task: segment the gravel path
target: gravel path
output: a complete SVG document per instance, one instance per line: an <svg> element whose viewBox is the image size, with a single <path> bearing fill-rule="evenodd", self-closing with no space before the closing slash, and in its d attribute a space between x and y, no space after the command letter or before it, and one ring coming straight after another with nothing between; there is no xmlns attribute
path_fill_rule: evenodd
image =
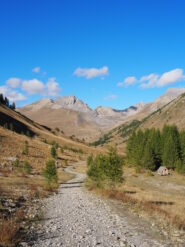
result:
<svg viewBox="0 0 185 247"><path fill-rule="evenodd" d="M46 211L44 220L40 225L37 231L37 237L31 245L37 247L44 247L51 246L55 247L59 246L70 247L74 247L101 246L106 247L128 246L132 247L137 246L145 247L172 246L184 246L182 245L176 245L171 243L164 239L154 227L149 226L147 222L141 221L139 217L134 216L127 212L119 211L119 203L109 201L101 198L87 191L83 188L83 183L85 176L84 174L75 173L77 177L65 184L62 184L59 189L59 193L45 200ZM67 171L70 171L68 167Z"/></svg>

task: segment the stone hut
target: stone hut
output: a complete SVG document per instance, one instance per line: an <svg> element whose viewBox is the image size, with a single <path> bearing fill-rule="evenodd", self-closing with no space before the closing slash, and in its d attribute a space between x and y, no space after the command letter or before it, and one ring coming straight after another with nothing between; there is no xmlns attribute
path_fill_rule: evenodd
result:
<svg viewBox="0 0 185 247"><path fill-rule="evenodd" d="M158 170L157 171L157 172L159 175L164 176L169 175L169 171L167 167L163 166L160 166Z"/></svg>

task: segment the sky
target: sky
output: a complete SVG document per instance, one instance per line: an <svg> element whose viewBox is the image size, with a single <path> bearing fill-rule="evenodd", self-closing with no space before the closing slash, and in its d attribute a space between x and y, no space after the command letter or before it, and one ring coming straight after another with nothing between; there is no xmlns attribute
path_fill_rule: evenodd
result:
<svg viewBox="0 0 185 247"><path fill-rule="evenodd" d="M184 87L185 81L185 0L179 0L90 0L28 0L0 0L0 92L9 97L11 101L15 101L17 106L22 106L44 98L55 98L60 96L73 95L81 99L93 108L100 105L112 107L118 109L123 109L141 101L150 102L165 92L168 88L177 87Z"/></svg>

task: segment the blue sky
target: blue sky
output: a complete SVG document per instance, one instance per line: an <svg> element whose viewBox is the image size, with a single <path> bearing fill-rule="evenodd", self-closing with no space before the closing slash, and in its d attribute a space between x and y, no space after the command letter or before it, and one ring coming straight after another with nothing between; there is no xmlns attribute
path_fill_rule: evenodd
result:
<svg viewBox="0 0 185 247"><path fill-rule="evenodd" d="M7 95L10 99L15 100L18 106L24 105L44 97L52 98L61 95L75 95L80 98L94 108L99 105L110 106L121 109L141 101L150 102L171 87L184 87L185 78L184 74L185 64L185 17L184 13L185 1L181 0L139 0L88 0L32 0L28 1L22 0L0 0L0 91Z"/></svg>

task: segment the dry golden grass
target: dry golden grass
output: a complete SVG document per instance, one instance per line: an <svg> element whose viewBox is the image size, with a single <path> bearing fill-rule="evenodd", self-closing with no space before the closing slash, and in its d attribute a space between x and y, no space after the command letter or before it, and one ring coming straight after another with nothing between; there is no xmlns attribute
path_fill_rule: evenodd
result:
<svg viewBox="0 0 185 247"><path fill-rule="evenodd" d="M10 247L17 246L18 242L20 242L22 238L21 225L21 223L24 219L25 221L25 213L22 209L18 209L15 214L15 215L7 219L2 219L0 222L0 246L6 247Z"/></svg>
<svg viewBox="0 0 185 247"><path fill-rule="evenodd" d="M4 220L0 223L0 242L1 246L6 247L16 246L16 245L20 240L20 234L19 236L20 227L19 223L16 222L16 220L11 218L12 219Z"/></svg>
<svg viewBox="0 0 185 247"><path fill-rule="evenodd" d="M51 158L51 144L54 142L60 146L57 150L57 162L59 167L58 171L59 175L59 182L54 189L56 190L60 183L65 182L73 178L73 175L67 173L62 169L66 166L74 163L80 160L85 160L90 153L96 153L97 150L88 146L71 139L64 136L56 135L52 133L47 129L17 113L4 106L0 105L0 113L4 114L11 117L12 120L21 122L21 126L25 126L35 134L34 138L30 138L24 135L18 134L0 126L0 151L0 198L7 199L11 199L15 200L22 196L27 199L24 205L26 209L31 206L33 201L32 199L47 197L50 193L46 187L46 182L42 175L42 172L47 160ZM19 232L20 224L23 220L24 214L19 210L6 221L0 214L0 246L15 246L18 241L19 243L20 237ZM24 167L24 162L26 161L32 166L31 174L26 174ZM19 165L14 164L9 160L13 158L19 160ZM60 147L65 147L62 153ZM27 144L28 150L24 149ZM76 150L82 150L81 152L77 152ZM4 207L1 204L0 207Z"/></svg>
<svg viewBox="0 0 185 247"><path fill-rule="evenodd" d="M128 204L130 208L137 212L144 217L152 216L157 220L161 222L167 222L172 225L176 226L177 228L185 230L185 181L184 176L179 175L175 173L170 176L162 177L153 172L153 176L150 176L146 173L135 173L133 168L124 168L124 174L125 182L121 185L117 186L116 188L112 189L106 185L102 188L97 189L96 185L97 184L91 181L88 181L87 185L89 189L97 192L107 197L116 199Z"/></svg>
<svg viewBox="0 0 185 247"><path fill-rule="evenodd" d="M82 173L86 173L87 169L86 162L80 162L76 164L73 168L74 171L77 172Z"/></svg>

